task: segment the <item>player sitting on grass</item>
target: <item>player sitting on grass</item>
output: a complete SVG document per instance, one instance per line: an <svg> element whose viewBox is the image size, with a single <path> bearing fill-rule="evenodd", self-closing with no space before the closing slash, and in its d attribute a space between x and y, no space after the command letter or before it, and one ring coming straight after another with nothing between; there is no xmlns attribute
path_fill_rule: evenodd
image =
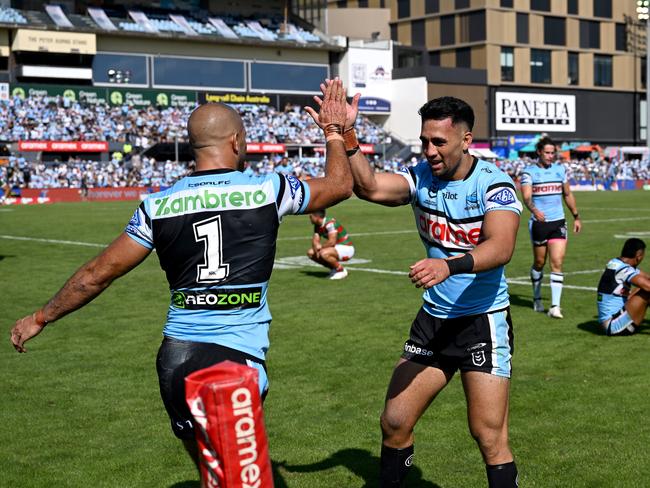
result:
<svg viewBox="0 0 650 488"><path fill-rule="evenodd" d="M621 252L621 256L609 261L598 285L598 320L608 336L619 335L629 335L635 333L644 319L650 300L650 276L637 268L644 258L646 245L641 239L631 238L626 241ZM639 287L631 291L632 285Z"/></svg>
<svg viewBox="0 0 650 488"><path fill-rule="evenodd" d="M328 279L337 280L347 277L348 273L346 269L341 265L340 261L346 261L353 257L355 251L351 240L346 230L335 218L326 216L325 210L320 210L310 214L310 220L314 226L314 233L312 239L312 246L307 252L308 257L315 262L323 265L331 270ZM321 238L328 239L321 245Z"/></svg>

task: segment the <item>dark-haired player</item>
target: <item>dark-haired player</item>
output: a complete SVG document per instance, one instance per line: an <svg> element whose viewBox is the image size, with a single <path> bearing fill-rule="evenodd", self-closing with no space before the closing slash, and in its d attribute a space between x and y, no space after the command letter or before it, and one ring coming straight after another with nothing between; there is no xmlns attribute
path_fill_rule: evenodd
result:
<svg viewBox="0 0 650 488"><path fill-rule="evenodd" d="M314 232L312 238L312 244L307 253L308 257L315 262L320 264L331 270L328 279L334 280L338 280L346 278L348 274L347 270L342 266L341 262L351 259L354 255L355 250L351 239L345 228L338 222L336 218L327 216L324 208L311 213L309 217L311 222L314 226ZM321 239L326 239L322 243Z"/></svg>
<svg viewBox="0 0 650 488"><path fill-rule="evenodd" d="M381 420L382 438L380 484L382 488L403 486L414 452L414 427L429 405L459 369L466 396L469 430L477 442L485 463L490 488L516 487L517 471L508 440L508 405L513 339L504 269L514 250L521 209L512 180L494 165L471 156L468 151L471 144L474 113L468 104L456 98L443 97L429 101L420 110L422 123L420 137L426 161L400 173L375 173L359 149L353 129L357 111L354 103L349 106L345 137L355 183L354 191L362 199L388 206L411 204L419 234L428 256L411 266L410 279L418 287L424 288L424 302L414 321L389 385Z"/></svg>
<svg viewBox="0 0 650 488"><path fill-rule="evenodd" d="M259 383L263 394L267 387L265 359L269 344L268 334L271 318L266 298L274 257L279 223L283 215L304 213L332 205L352 194L352 179L344 148L342 133L346 115L345 91L339 79L329 84L319 115L324 127L327 149L326 176L303 183L294 177L275 174L253 178L242 173L246 151L246 133L241 117L233 108L221 103L205 104L196 109L189 118L188 131L196 162L196 171L164 191L150 195L137 209L124 232L98 256L80 268L42 309L17 321L11 333L11 341L18 352L25 352L25 342L39 334L44 326L87 304L118 278L137 266L155 249L170 286L171 300L157 361L161 395L171 421L173 431L196 462L197 456L192 417L185 401L185 377L191 373L226 360L247 364L259 370Z"/></svg>
<svg viewBox="0 0 650 488"><path fill-rule="evenodd" d="M624 244L620 256L609 261L600 279L597 296L598 320L608 336L619 335L629 335L635 333L645 317L650 300L650 276L637 268L644 258L646 246L643 240L636 238L630 238ZM633 285L637 287L634 291L630 291Z"/></svg>
<svg viewBox="0 0 650 488"><path fill-rule="evenodd" d="M573 231L579 233L582 227L574 196L571 191L564 166L555 162L556 152L556 145L549 137L541 137L536 146L538 162L525 168L521 178L521 189L524 203L531 212L529 230L533 247L534 260L530 273L533 290L533 307L536 312L545 312L544 306L541 301L541 287L544 266L549 255L550 261L551 308L547 311L549 317L563 319L560 303L564 279L562 268L566 251L567 229L562 200L565 202L574 219Z"/></svg>

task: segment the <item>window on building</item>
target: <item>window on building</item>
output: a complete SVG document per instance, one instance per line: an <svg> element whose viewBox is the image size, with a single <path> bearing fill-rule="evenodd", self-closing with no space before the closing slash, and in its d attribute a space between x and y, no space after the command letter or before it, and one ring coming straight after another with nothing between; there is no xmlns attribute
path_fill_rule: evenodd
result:
<svg viewBox="0 0 650 488"><path fill-rule="evenodd" d="M397 10L398 18L403 18L410 17L410 0L397 0Z"/></svg>
<svg viewBox="0 0 650 488"><path fill-rule="evenodd" d="M612 56L608 55L594 55L594 86L612 86Z"/></svg>
<svg viewBox="0 0 650 488"><path fill-rule="evenodd" d="M567 5L567 13L569 14L578 15L579 12L578 7L578 0L568 0Z"/></svg>
<svg viewBox="0 0 650 488"><path fill-rule="evenodd" d="M551 8L550 7L550 0L531 0L530 3L530 9L532 10L550 12Z"/></svg>
<svg viewBox="0 0 650 488"><path fill-rule="evenodd" d="M593 0L593 12L595 17L612 18L612 0Z"/></svg>
<svg viewBox="0 0 650 488"><path fill-rule="evenodd" d="M500 6L503 8L513 8L514 6L514 1L512 0L500 0Z"/></svg>
<svg viewBox="0 0 650 488"><path fill-rule="evenodd" d="M149 81L147 65L147 57L138 55L114 54L97 53L94 57L92 63L92 74L94 83L109 83L113 81L107 72L112 69L129 75L129 80L128 84L137 85L147 85Z"/></svg>
<svg viewBox="0 0 650 488"><path fill-rule="evenodd" d="M417 67L422 65L422 56L420 52L415 50L406 49L402 49L398 51L397 58L397 67L402 68Z"/></svg>
<svg viewBox="0 0 650 488"><path fill-rule="evenodd" d="M478 11L459 15L459 26L460 30L459 35L459 42L463 43L470 42L484 41L486 38L486 32L485 11Z"/></svg>
<svg viewBox="0 0 650 488"><path fill-rule="evenodd" d="M596 21L582 20L580 22L580 47L585 48L600 49L600 22Z"/></svg>
<svg viewBox="0 0 650 488"><path fill-rule="evenodd" d="M516 31L517 43L527 44L529 41L529 15L524 13L517 13L516 18Z"/></svg>
<svg viewBox="0 0 650 488"><path fill-rule="evenodd" d="M642 56L641 59L641 71L640 69L641 77L640 75L641 81L641 87L642 89L646 89L646 80L647 72L646 68L647 64L646 65L647 61L645 56Z"/></svg>
<svg viewBox="0 0 650 488"><path fill-rule="evenodd" d="M437 13L439 12L439 0L426 0L425 5L425 12L426 14Z"/></svg>
<svg viewBox="0 0 650 488"><path fill-rule="evenodd" d="M531 82L536 83L551 83L551 50L532 49L531 52L530 64L531 70Z"/></svg>
<svg viewBox="0 0 650 488"><path fill-rule="evenodd" d="M467 47L468 48L460 48L456 49L456 67L461 68L471 68L471 48Z"/></svg>
<svg viewBox="0 0 650 488"><path fill-rule="evenodd" d="M181 86L192 87L221 88L229 88L246 89L244 62L207 59L170 57L153 57L153 85L165 87ZM329 73L326 65L317 72L322 75ZM187 73L192 73L192 76L187 76ZM312 86L308 91L314 91Z"/></svg>
<svg viewBox="0 0 650 488"><path fill-rule="evenodd" d="M391 40L394 41L398 41L398 33L397 24L391 24L390 27L390 32Z"/></svg>
<svg viewBox="0 0 650 488"><path fill-rule="evenodd" d="M579 85L579 54L575 52L568 52L568 85Z"/></svg>
<svg viewBox="0 0 650 488"><path fill-rule="evenodd" d="M470 6L470 1L468 0L455 0L454 3L455 10L463 9L471 7Z"/></svg>
<svg viewBox="0 0 650 488"><path fill-rule="evenodd" d="M434 66L440 66L440 52L438 51L432 51L430 52L429 53L429 65Z"/></svg>
<svg viewBox="0 0 650 488"><path fill-rule="evenodd" d="M566 45L566 23L564 18L556 17L544 17L544 43L550 45L558 45L562 46Z"/></svg>
<svg viewBox="0 0 650 488"><path fill-rule="evenodd" d="M347 0L337 0L337 7L340 8L347 8Z"/></svg>
<svg viewBox="0 0 650 488"><path fill-rule="evenodd" d="M511 47L502 47L501 50L500 60L501 70L501 81L514 81L514 49Z"/></svg>
<svg viewBox="0 0 650 488"><path fill-rule="evenodd" d="M368 8L368 0L358 0L358 7L361 8Z"/></svg>
<svg viewBox="0 0 650 488"><path fill-rule="evenodd" d="M616 50L619 51L627 51L627 35L626 24L620 23L615 24L615 28Z"/></svg>
<svg viewBox="0 0 650 488"><path fill-rule="evenodd" d="M455 15L447 15L440 18L440 27L441 31L440 33L441 45L449 45L455 43Z"/></svg>
<svg viewBox="0 0 650 488"><path fill-rule="evenodd" d="M425 37L425 23L423 19L419 19L421 20L416 20L412 22L411 27L412 25L411 32L411 46L424 46L426 42Z"/></svg>

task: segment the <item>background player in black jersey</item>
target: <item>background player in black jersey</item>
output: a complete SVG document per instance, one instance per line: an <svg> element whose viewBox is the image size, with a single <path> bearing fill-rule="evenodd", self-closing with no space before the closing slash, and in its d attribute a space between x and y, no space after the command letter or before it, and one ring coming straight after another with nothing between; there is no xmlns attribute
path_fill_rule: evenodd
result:
<svg viewBox="0 0 650 488"><path fill-rule="evenodd" d="M209 224L229 231L228 241L221 249L227 261L220 267L229 270L228 283L245 286L250 275L263 282L258 288L266 286L272 267L281 205L284 213L307 213L317 209L331 206L352 195L352 178L341 135L346 116L345 89L338 79L328 86L319 115L323 123L327 144L325 176L302 183L292 177L274 175L252 179L241 173L246 153L246 132L241 118L235 110L225 104L217 103L202 105L193 112L188 122L188 131L196 162L196 173L180 180L170 189L155 195L149 207L141 203L126 229L98 256L82 266L43 307L17 321L11 331L11 341L17 352L26 353L25 343L43 331L45 326L80 308L95 298L115 280L140 264L155 247L169 283L185 280L180 300L197 288L191 284L204 275L218 286L218 279L210 279L208 259L216 256L203 251L210 236L198 235ZM226 310L205 308L189 310L184 326L189 334L196 326L199 313L203 316L203 328L209 330L214 325L213 335L204 340L194 342L167 336L168 320L157 363L162 397L171 419L173 429L195 461L197 456L190 414L185 402L184 376L227 359L255 366L263 376L264 355L245 351L245 343L239 352L227 341L239 332L223 332L233 323L232 314L242 314L241 308ZM221 186L213 187L213 179L218 184L253 188L252 198L265 198L269 205L251 207L250 212L263 212L263 219L248 216L248 209L242 209L245 193L221 192L222 199L214 201L214 194ZM250 325L254 334L261 334L266 341L270 318L264 297L261 313L269 316L268 322ZM173 298L169 314L174 314L181 322L187 305ZM160 203L172 199L176 186L183 190L177 206ZM187 195L198 188L211 194L198 194L188 202ZM209 285L203 295L227 292ZM184 214L177 210L187 204L194 208ZM214 205L195 210L211 198ZM224 322L211 324L211 317L216 322L220 316ZM221 211L230 201L233 208ZM242 288L227 288L234 293Z"/></svg>

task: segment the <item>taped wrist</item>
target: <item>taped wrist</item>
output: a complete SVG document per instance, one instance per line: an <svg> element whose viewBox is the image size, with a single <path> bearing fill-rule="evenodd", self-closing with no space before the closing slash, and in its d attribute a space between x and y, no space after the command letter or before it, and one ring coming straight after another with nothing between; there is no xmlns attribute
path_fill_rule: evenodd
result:
<svg viewBox="0 0 650 488"><path fill-rule="evenodd" d="M474 265L474 259L472 255L467 253L462 256L463 257L450 259L445 260L448 267L451 275L463 274L472 272Z"/></svg>
<svg viewBox="0 0 650 488"><path fill-rule="evenodd" d="M360 148L359 143L357 139L356 134L354 127L348 129L343 132L344 143L346 152L349 157L355 154Z"/></svg>
<svg viewBox="0 0 650 488"><path fill-rule="evenodd" d="M41 327L41 328L46 326L49 322L44 318L44 314L42 309L39 309L38 311L33 314L34 322Z"/></svg>

